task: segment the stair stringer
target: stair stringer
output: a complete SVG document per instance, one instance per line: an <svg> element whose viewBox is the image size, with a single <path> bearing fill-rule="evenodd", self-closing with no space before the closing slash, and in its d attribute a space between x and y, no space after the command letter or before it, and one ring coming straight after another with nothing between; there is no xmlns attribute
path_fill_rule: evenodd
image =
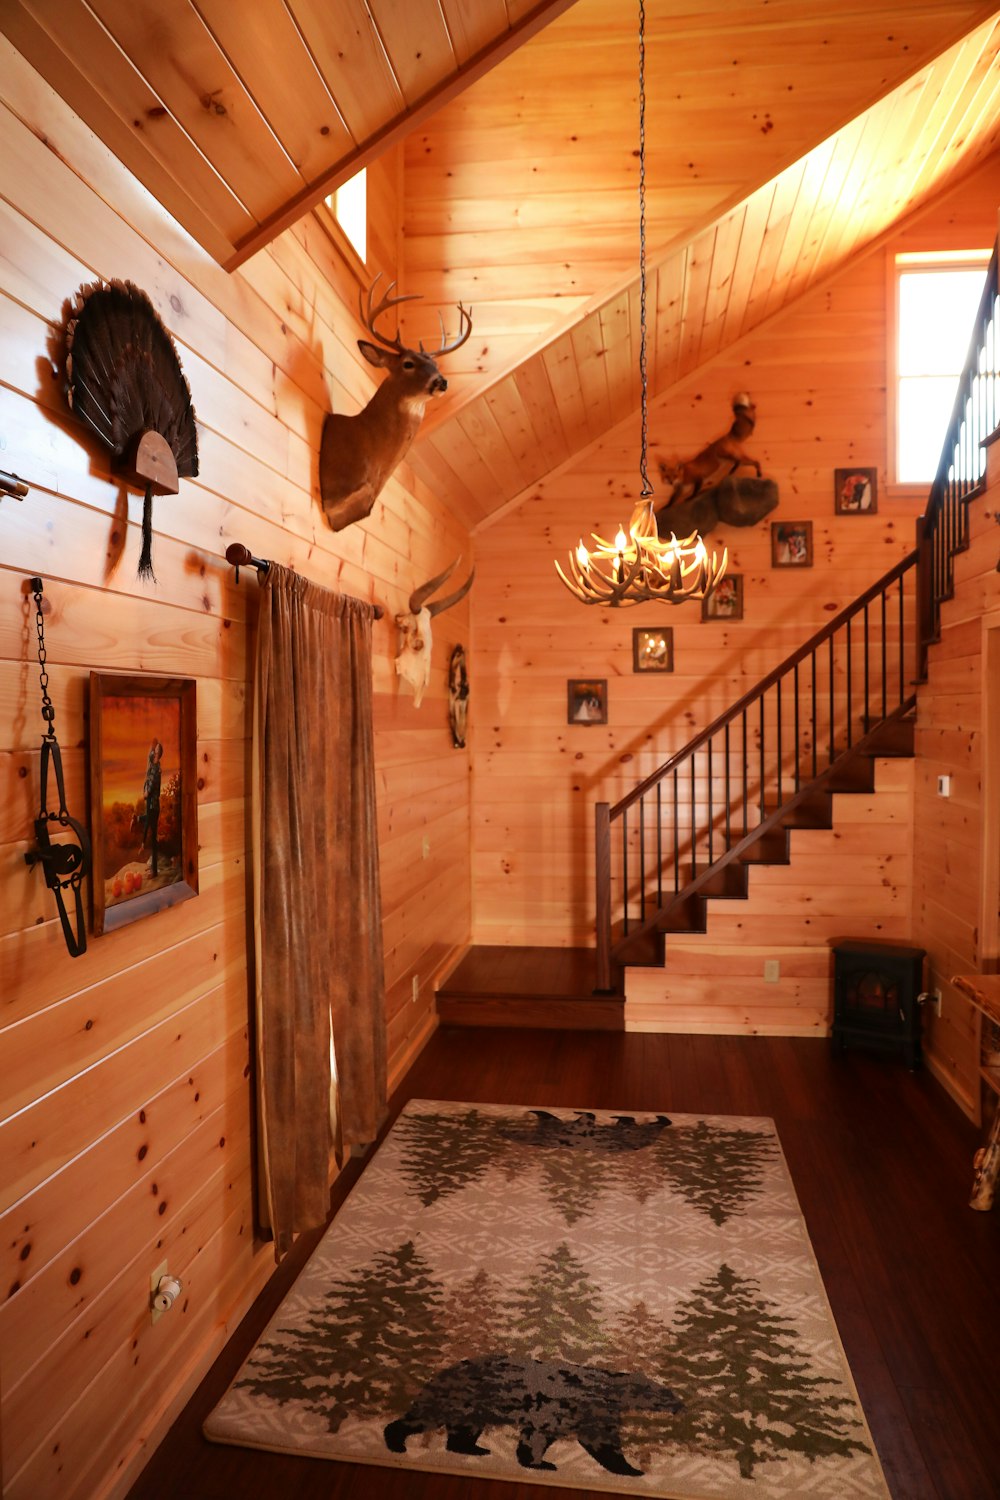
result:
<svg viewBox="0 0 1000 1500"><path fill-rule="evenodd" d="M910 938L914 761L907 757L874 758L874 792L833 792L831 828L790 828L788 864L750 864L747 898L707 900L705 933L666 934L663 967L625 967L625 1030L709 1034L826 1035L832 1022L832 940L846 938L906 941ZM777 983L764 980L764 962L775 958L781 969Z"/></svg>

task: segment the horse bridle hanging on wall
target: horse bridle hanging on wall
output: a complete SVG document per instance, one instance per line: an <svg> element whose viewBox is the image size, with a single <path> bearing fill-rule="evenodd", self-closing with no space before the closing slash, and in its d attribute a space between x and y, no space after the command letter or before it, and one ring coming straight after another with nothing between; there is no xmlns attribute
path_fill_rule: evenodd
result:
<svg viewBox="0 0 1000 1500"><path fill-rule="evenodd" d="M30 580L30 588L35 598L43 721L47 726L41 743L39 812L33 823L38 848L25 854L25 861L30 867L41 863L47 886L54 892L63 933L70 956L81 956L86 950L86 930L82 896L82 883L91 870L91 847L86 830L67 810L61 753L54 730L54 710L49 693L42 603L43 579L35 577ZM47 810L49 763L55 776L58 804L56 811ZM49 824L70 830L77 841L52 843ZM75 901L74 923L71 922L64 897L65 890L72 890Z"/></svg>

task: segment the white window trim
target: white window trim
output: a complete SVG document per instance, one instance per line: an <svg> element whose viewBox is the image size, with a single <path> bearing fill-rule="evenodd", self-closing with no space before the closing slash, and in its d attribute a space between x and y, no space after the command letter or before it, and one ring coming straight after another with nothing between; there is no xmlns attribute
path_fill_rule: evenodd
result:
<svg viewBox="0 0 1000 1500"><path fill-rule="evenodd" d="M903 483L897 480L897 400L898 382L897 359L899 308L899 271L921 266L946 265L949 269L988 268L991 249L944 249L917 251L900 249L889 246L886 252L886 325L887 347L886 412L886 494L888 499L917 500L927 499L931 482Z"/></svg>

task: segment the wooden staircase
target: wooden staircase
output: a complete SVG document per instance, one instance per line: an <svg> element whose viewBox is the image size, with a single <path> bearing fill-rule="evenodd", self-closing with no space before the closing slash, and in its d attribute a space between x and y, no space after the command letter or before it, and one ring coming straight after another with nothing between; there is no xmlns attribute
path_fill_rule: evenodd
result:
<svg viewBox="0 0 1000 1500"><path fill-rule="evenodd" d="M952 595L954 557L969 545L968 501L979 492L985 467L981 444L998 426L1000 391L995 330L1000 318L996 249L926 512L918 521L916 549L615 806L600 802L595 809L596 948L472 948L437 993L439 1018L457 1024L621 1029L624 1025L624 969L662 966L668 937L705 932L710 901L747 899L752 866L789 863L793 830L832 828L834 798L844 793L873 794L875 759L913 755L915 684L925 679L927 651L938 637L941 603Z"/></svg>

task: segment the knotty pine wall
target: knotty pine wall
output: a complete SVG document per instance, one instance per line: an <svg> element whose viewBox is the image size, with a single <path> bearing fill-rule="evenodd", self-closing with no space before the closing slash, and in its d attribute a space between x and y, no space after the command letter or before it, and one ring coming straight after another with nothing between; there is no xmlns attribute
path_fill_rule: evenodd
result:
<svg viewBox="0 0 1000 1500"><path fill-rule="evenodd" d="M942 990L941 1017L927 1007L931 1067L969 1114L979 1116L978 1013L950 982L957 975L997 969L1000 958L997 891L1000 878L1000 644L1000 445L988 445L987 492L969 505L970 546L955 559L954 596L942 605L940 640L931 650L926 683L918 689L914 813L914 930L929 956L928 984ZM950 796L938 796L938 777L951 775Z"/></svg>
<svg viewBox="0 0 1000 1500"><path fill-rule="evenodd" d="M605 611L576 604L555 577L553 563L592 530L608 536L629 517L638 486L639 423L632 419L477 534L478 576L474 617L474 936L477 943L585 945L593 940L593 804L617 800L912 549L923 492L887 488L887 249L880 248L719 356L650 409L651 473L658 491L657 459L687 455L729 427L731 395L745 388L757 403L757 428L748 446L780 488L780 508L755 529L719 528L708 543L730 548L730 569L744 575L744 620L702 623L697 605ZM755 881L755 901L716 903L709 935L672 945L666 971L630 974L627 1024L689 1030L822 1032L829 1017L830 937L910 938L913 933L911 862L912 768L881 762L875 799L837 797L839 823L833 835L796 834L802 862L788 880L770 871ZM992 245L1000 177L997 159L898 233L891 249ZM856 464L879 469L877 515L834 516L833 469ZM770 523L774 519L813 521L815 565L803 571L770 567ZM671 675L632 673L632 628L665 624L673 629L675 668ZM574 677L608 679L609 724L567 725L566 683ZM782 960L781 983L763 985L763 959Z"/></svg>
<svg viewBox="0 0 1000 1500"><path fill-rule="evenodd" d="M315 490L321 420L329 405L355 410L373 387L355 346L356 281L313 221L301 224L231 278L215 266L88 133L5 41L0 42L0 464L31 483L26 501L0 500L0 1340L4 1494L7 1500L86 1500L126 1486L135 1467L274 1266L271 1248L254 1241L250 1168L251 1115L248 1040L246 817L251 636L257 585L252 571L237 586L222 553L234 539L327 585L381 601L387 616L375 626L376 747L391 1083L434 1027L433 976L470 927L469 757L451 748L444 689L449 651L468 631L468 603L436 621L435 678L419 712L395 691L393 617L413 588L470 545L462 529L400 469L367 521L335 536L324 524ZM90 671L177 674L197 679L200 896L91 942L85 957L69 959L41 875L24 867L38 795L39 695L34 633L23 586L32 573L44 576L51 689L74 815L86 809L86 696ZM110 478L105 456L65 409L58 337L65 299L96 276L130 278L148 292L177 341L199 420L201 476L154 503L156 587L137 582L140 500ZM393 154L372 175L375 264L396 274L400 158ZM184 1281L183 1301L152 1327L147 1308L151 1273L163 1259Z"/></svg>

